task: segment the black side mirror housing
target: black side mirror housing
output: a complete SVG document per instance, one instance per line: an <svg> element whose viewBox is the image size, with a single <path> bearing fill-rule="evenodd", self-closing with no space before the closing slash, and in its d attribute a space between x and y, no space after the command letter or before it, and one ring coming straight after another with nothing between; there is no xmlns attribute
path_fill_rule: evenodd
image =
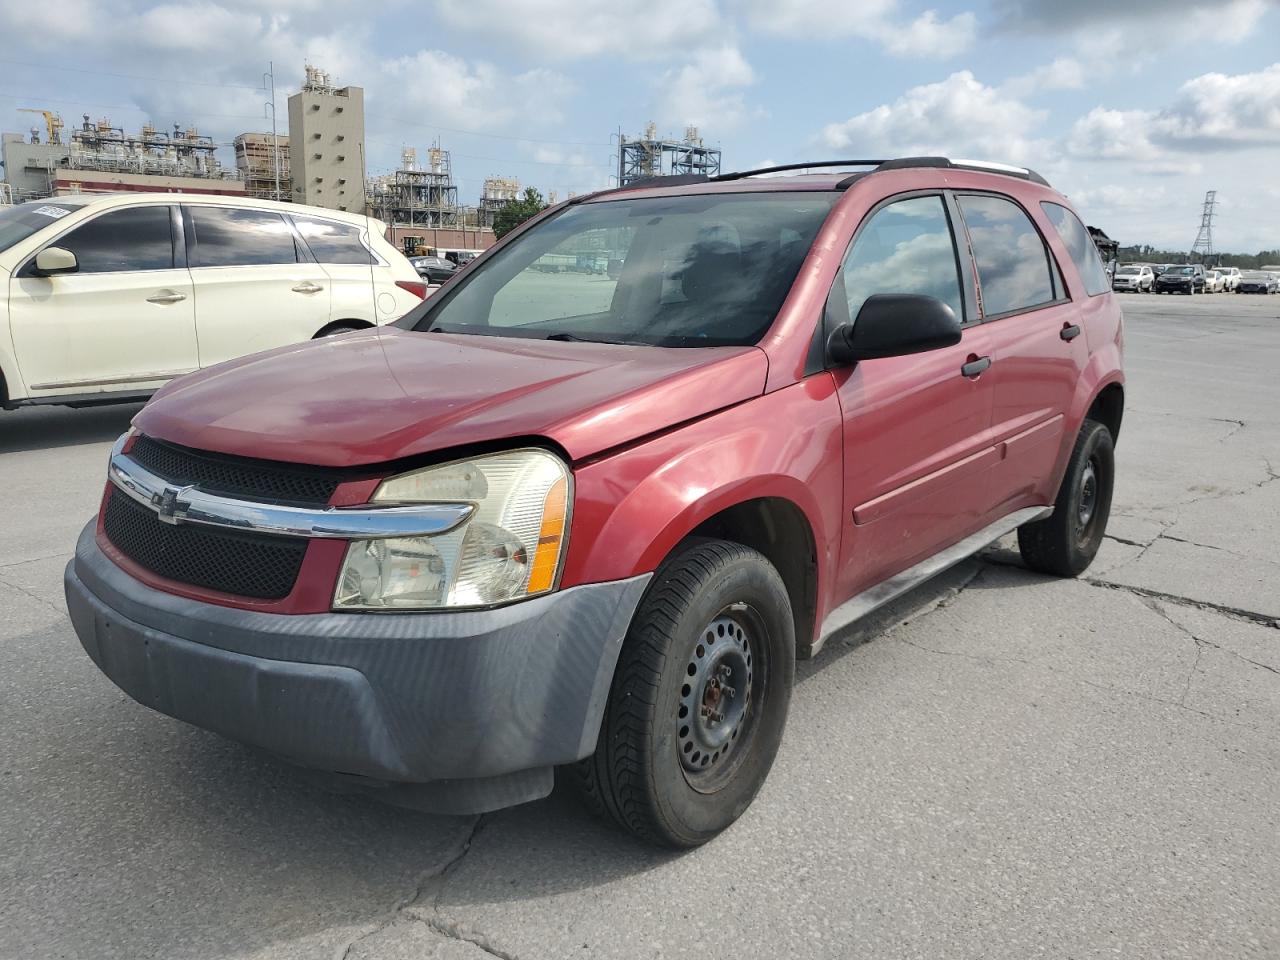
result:
<svg viewBox="0 0 1280 960"><path fill-rule="evenodd" d="M827 355L832 362L839 365L849 365L865 360L914 354L954 345L961 341L961 322L951 307L936 298L914 294L878 294L870 297L864 302L852 324L846 322L835 327L828 340Z"/></svg>

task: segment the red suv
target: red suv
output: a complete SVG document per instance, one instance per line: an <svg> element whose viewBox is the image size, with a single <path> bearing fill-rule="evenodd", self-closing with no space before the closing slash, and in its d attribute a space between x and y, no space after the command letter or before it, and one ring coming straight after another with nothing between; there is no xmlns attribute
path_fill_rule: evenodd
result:
<svg viewBox="0 0 1280 960"><path fill-rule="evenodd" d="M1123 398L1121 314L1089 234L1065 199L1027 169L911 157L822 174L663 178L573 199L524 224L394 327L292 346L203 370L163 388L113 450L99 517L85 529L65 576L69 611L87 653L114 682L140 703L405 803L442 812L481 812L545 796L562 766L591 806L647 840L685 847L706 841L744 812L767 775L784 729L795 662L859 617L1014 529L1029 567L1068 577L1084 571L1098 549L1108 519Z"/></svg>

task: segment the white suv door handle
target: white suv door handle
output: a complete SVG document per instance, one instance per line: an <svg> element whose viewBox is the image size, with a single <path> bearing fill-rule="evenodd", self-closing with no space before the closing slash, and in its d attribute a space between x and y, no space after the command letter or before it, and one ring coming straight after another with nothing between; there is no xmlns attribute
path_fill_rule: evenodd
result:
<svg viewBox="0 0 1280 960"><path fill-rule="evenodd" d="M323 286L310 281L306 281L290 288L295 292L308 294L322 292Z"/></svg>
<svg viewBox="0 0 1280 960"><path fill-rule="evenodd" d="M167 293L162 293L146 298L147 302L159 304L170 304L180 302L186 299L185 295L180 293L171 292Z"/></svg>

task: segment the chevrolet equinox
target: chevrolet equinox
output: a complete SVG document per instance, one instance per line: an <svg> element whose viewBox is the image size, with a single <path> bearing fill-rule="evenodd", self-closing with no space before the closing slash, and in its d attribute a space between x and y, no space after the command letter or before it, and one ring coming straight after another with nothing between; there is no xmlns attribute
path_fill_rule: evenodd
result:
<svg viewBox="0 0 1280 960"><path fill-rule="evenodd" d="M1031 170L922 157L729 174L659 178L568 200L524 224L393 326L276 349L206 369L164 385L113 449L99 516L85 528L65 577L70 616L87 652L106 675L140 703L410 806L456 814L491 810L547 795L557 767L578 786L588 806L648 841L685 848L707 841L743 814L766 778L784 731L795 664L861 616L1014 530L1026 565L1047 574L1078 576L1097 553L1108 520L1123 402L1122 317L1096 249L1070 204Z"/></svg>

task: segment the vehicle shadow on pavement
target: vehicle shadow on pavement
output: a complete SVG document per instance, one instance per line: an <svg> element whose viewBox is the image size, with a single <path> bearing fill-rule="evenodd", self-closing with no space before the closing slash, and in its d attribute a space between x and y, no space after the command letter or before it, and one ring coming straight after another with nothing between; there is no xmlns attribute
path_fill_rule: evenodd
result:
<svg viewBox="0 0 1280 960"><path fill-rule="evenodd" d="M0 411L0 453L40 450L98 442L112 442L128 429L131 419L142 407L137 403L75 409L60 407L28 407L13 411Z"/></svg>

